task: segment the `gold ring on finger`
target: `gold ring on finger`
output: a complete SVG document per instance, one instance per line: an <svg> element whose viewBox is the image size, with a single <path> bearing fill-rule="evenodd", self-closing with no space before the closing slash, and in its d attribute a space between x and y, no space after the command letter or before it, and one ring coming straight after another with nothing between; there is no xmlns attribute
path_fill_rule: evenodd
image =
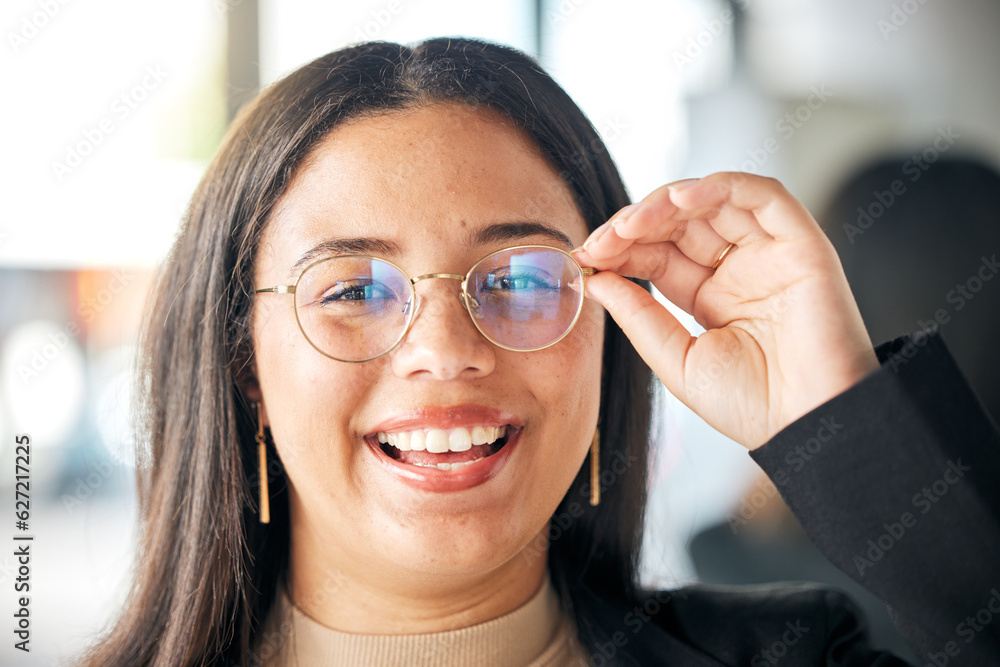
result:
<svg viewBox="0 0 1000 667"><path fill-rule="evenodd" d="M711 266L712 269L717 269L723 261L735 246L735 243L729 243L729 245L723 250L719 256Z"/></svg>

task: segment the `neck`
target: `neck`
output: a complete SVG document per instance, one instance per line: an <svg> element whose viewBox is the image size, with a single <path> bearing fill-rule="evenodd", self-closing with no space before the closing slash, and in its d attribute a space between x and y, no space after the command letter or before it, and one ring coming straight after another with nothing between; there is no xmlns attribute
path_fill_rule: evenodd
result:
<svg viewBox="0 0 1000 667"><path fill-rule="evenodd" d="M409 570L398 566L386 567L370 561L359 563L349 555L326 548L308 548L304 540L295 540L294 528L287 587L290 600L301 611L323 626L348 633L388 635L431 633L469 627L504 615L522 606L539 590L547 573L546 555L526 559L519 553L491 571L465 574L431 574Z"/></svg>

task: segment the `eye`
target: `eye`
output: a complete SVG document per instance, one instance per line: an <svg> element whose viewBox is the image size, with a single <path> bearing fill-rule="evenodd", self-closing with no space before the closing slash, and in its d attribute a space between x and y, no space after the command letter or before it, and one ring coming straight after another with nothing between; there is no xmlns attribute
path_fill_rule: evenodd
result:
<svg viewBox="0 0 1000 667"><path fill-rule="evenodd" d="M318 301L323 306L342 304L346 306L353 304L360 306L367 305L373 305L388 299L395 300L396 296L394 292L381 282L364 279L356 279L336 282L323 291Z"/></svg>
<svg viewBox="0 0 1000 667"><path fill-rule="evenodd" d="M555 279L547 272L536 268L526 267L508 267L492 270L483 275L480 281L480 290L484 292L502 292L507 291L511 292L560 289L559 281Z"/></svg>

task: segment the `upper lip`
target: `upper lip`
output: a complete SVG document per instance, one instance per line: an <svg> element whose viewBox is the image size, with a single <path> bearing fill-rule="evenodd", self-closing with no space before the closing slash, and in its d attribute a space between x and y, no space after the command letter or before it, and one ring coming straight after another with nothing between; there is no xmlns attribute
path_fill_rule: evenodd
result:
<svg viewBox="0 0 1000 667"><path fill-rule="evenodd" d="M521 426L521 420L510 412L481 405L465 404L454 406L422 406L395 415L382 421L369 431L368 435L374 435L380 432L394 432L421 429L444 429L477 425L492 426L511 425L515 427Z"/></svg>

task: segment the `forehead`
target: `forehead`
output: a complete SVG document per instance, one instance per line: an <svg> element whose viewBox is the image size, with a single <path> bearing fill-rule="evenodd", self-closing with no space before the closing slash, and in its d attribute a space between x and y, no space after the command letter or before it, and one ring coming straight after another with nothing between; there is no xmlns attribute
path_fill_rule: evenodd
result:
<svg viewBox="0 0 1000 667"><path fill-rule="evenodd" d="M297 171L265 231L265 242L272 243L279 254L294 253L304 246L332 236L378 238L398 244L404 251L414 240L454 243L474 239L476 230L497 223L536 221L555 228L580 245L588 232L567 186L526 134L495 113L450 102L347 121L322 139Z"/></svg>

